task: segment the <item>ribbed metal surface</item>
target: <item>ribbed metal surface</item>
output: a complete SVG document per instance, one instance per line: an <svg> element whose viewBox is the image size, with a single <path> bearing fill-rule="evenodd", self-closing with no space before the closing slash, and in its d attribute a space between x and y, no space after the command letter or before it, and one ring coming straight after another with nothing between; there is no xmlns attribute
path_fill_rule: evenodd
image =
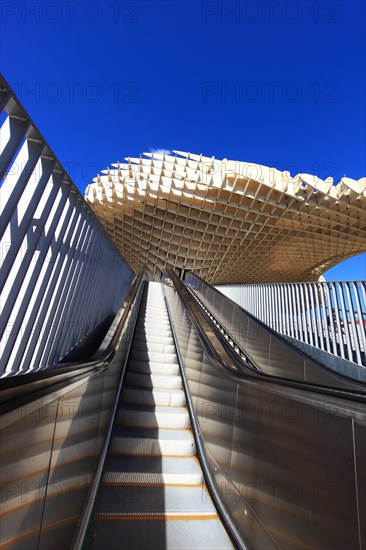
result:
<svg viewBox="0 0 366 550"><path fill-rule="evenodd" d="M106 468L104 476L104 483L109 484L148 484L201 485L203 482L203 475L199 463L195 457L137 456L132 459L128 456L110 456Z"/></svg>
<svg viewBox="0 0 366 550"><path fill-rule="evenodd" d="M134 403L144 405L174 406L179 407L184 406L186 402L184 392L181 390L152 389L151 391L135 387L125 387L122 391L122 396L125 403Z"/></svg>
<svg viewBox="0 0 366 550"><path fill-rule="evenodd" d="M158 486L134 486L104 486L101 493L101 506L106 514L115 513L127 515L142 514L160 515L164 514L175 515L205 515L218 516L215 508L205 486L183 486L165 485L164 487Z"/></svg>
<svg viewBox="0 0 366 550"><path fill-rule="evenodd" d="M142 548L175 549L233 548L230 540L219 519L204 482L202 471L199 462L195 456L195 441L189 426L189 417L176 354L162 289L160 283L149 283L147 295L143 301L134 337L112 439L103 477L103 484L90 539L90 548Z"/></svg>
<svg viewBox="0 0 366 550"><path fill-rule="evenodd" d="M108 534L108 548L117 550L121 548L159 550L167 549L174 550L201 550L205 549L222 550L232 547L219 519L195 519L187 516L179 519L168 519L163 518L159 520L127 519L121 520L117 517L106 520L96 520L93 535L93 540L91 548L104 550L106 546L106 531Z"/></svg>
<svg viewBox="0 0 366 550"><path fill-rule="evenodd" d="M131 359L129 363L135 373L138 372L142 372L146 374L179 374L179 365L177 364L162 363L154 362L155 363L150 362L134 360Z"/></svg>
<svg viewBox="0 0 366 550"><path fill-rule="evenodd" d="M134 373L131 372L126 375L126 383L130 385L136 386L147 387L157 387L161 389L180 389L181 385L181 380L180 376L170 374L166 375L161 374Z"/></svg>
<svg viewBox="0 0 366 550"><path fill-rule="evenodd" d="M132 426L137 427L142 426L150 428L177 428L184 429L189 427L189 417L188 410L182 407L166 407L136 406L126 405L121 407L117 419L117 425L124 426Z"/></svg>
<svg viewBox="0 0 366 550"><path fill-rule="evenodd" d="M146 455L161 455L190 456L195 454L195 446L192 434L189 430L176 429L134 428L128 428L122 430L118 429L115 436L112 441L111 450L111 454L128 454L135 455L139 454Z"/></svg>

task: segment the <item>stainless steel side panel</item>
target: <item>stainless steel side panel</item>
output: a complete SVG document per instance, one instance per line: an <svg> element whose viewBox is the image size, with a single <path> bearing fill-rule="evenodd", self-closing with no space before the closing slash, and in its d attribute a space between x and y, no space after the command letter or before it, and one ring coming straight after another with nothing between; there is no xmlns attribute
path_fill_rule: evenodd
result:
<svg viewBox="0 0 366 550"><path fill-rule="evenodd" d="M366 424L366 412L363 404L290 388L262 381L244 380L216 366L209 357L177 292L167 285L165 292L174 324L177 340L212 476L223 503L243 539L248 541L248 546L260 550L265 548L333 550L365 548L365 528L366 506L365 502ZM197 349L201 343L201 361L192 361L189 351L190 342Z"/></svg>
<svg viewBox="0 0 366 550"><path fill-rule="evenodd" d="M20 550L44 549L65 550L69 548L96 469L105 440L111 408L116 398L116 391L131 339L141 296L140 291L131 309L121 333L114 358L105 369L81 379L60 392L55 392L1 416L0 421L1 454L0 459L1 479L0 530L1 544L6 548Z"/></svg>
<svg viewBox="0 0 366 550"><path fill-rule="evenodd" d="M37 548L42 520L44 500L47 485L49 461L52 449L54 427L57 413L57 402L32 411L31 404L24 413L22 418L1 431L1 455L0 459L1 475L1 542L5 545L16 545L17 549Z"/></svg>

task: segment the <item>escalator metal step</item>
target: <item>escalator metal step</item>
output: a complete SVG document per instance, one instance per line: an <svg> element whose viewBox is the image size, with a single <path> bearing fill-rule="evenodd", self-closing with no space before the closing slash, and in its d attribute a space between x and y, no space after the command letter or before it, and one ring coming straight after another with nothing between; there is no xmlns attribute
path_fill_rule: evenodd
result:
<svg viewBox="0 0 366 550"><path fill-rule="evenodd" d="M132 347L133 350L145 352L153 352L163 354L168 353L175 354L175 347L173 344L169 344L150 342L134 341Z"/></svg>
<svg viewBox="0 0 366 550"><path fill-rule="evenodd" d="M132 461L130 456L109 456L103 480L104 484L119 484L124 485L128 484L145 485L167 484L182 485L201 485L203 482L203 474L199 463L196 457L173 457L135 456Z"/></svg>
<svg viewBox="0 0 366 550"><path fill-rule="evenodd" d="M136 333L138 336L146 334L145 335L157 337L157 336L161 335L165 338L171 336L171 332L170 325L166 323L161 323L157 321L149 321L141 322L139 321L136 325Z"/></svg>
<svg viewBox="0 0 366 550"><path fill-rule="evenodd" d="M219 519L210 516L204 519L199 516L195 517L185 516L178 518L173 517L169 519L164 517L158 519L152 518L119 519L117 515L102 519L97 516L97 520L94 525L91 547L94 550L108 548L112 550L121 548L121 541L123 541L123 548L146 550L161 550L165 549L176 550L201 550L205 549L216 550L225 550L233 547Z"/></svg>
<svg viewBox="0 0 366 550"><path fill-rule="evenodd" d="M140 322L144 321L146 323L150 323L154 324L157 323L160 325L166 324L164 325L169 326L169 318L167 314L162 312L162 310L161 309L159 314L159 312L142 315L139 319Z"/></svg>
<svg viewBox="0 0 366 550"><path fill-rule="evenodd" d="M169 329L170 327L169 319L167 315L163 314L159 314L155 315L143 315L138 319L137 326L141 326L152 325L153 327L160 328L164 328Z"/></svg>
<svg viewBox="0 0 366 550"><path fill-rule="evenodd" d="M112 440L110 451L112 454L131 455L159 455L182 456L193 456L195 453L195 442L191 431L182 429L164 429L142 428L123 428L115 430L115 435Z"/></svg>
<svg viewBox="0 0 366 550"><path fill-rule="evenodd" d="M146 333L147 332L155 335L155 336L161 333L165 336L171 335L171 328L169 322L164 320L163 322L158 321L154 320L143 319L139 319L136 324L136 334Z"/></svg>
<svg viewBox="0 0 366 550"><path fill-rule="evenodd" d="M172 374L176 375L179 374L179 367L178 363L162 363L145 361L131 360L129 362L129 371L138 372L149 374Z"/></svg>
<svg viewBox="0 0 366 550"><path fill-rule="evenodd" d="M198 486L176 486L172 485L160 486L139 486L135 485L127 486L122 486L104 485L101 490L100 507L104 514L116 513L127 515L143 514L196 515L216 515L217 513L207 489L206 485Z"/></svg>
<svg viewBox="0 0 366 550"><path fill-rule="evenodd" d="M170 335L170 331L167 331L167 335L163 335L160 330L159 333L154 336L154 335L149 336L148 342L154 344L174 345L174 340ZM134 338L134 344L137 343L141 343L146 344L146 333L140 333L136 332Z"/></svg>
<svg viewBox="0 0 366 550"><path fill-rule="evenodd" d="M147 350L139 351L141 350L131 349L130 357L133 359L142 360L147 360L155 362L166 362L170 363L176 361L176 356L175 352L162 354L158 352L155 352Z"/></svg>
<svg viewBox="0 0 366 550"><path fill-rule="evenodd" d="M138 408L135 406L127 405L123 405L118 409L116 424L118 426L129 426L151 428L170 428L185 429L189 428L190 424L189 414L187 409L183 407L151 407L147 406Z"/></svg>
<svg viewBox="0 0 366 550"><path fill-rule="evenodd" d="M136 386L152 388L171 389L180 389L182 385L181 377L177 375L163 374L156 374L138 373L129 371L126 375L125 380L128 385L132 386Z"/></svg>
<svg viewBox="0 0 366 550"><path fill-rule="evenodd" d="M125 386L121 393L121 401L125 403L133 403L147 405L172 406L179 407L185 406L186 402L185 395L182 390L172 390L157 389L155 388L149 391L144 388Z"/></svg>

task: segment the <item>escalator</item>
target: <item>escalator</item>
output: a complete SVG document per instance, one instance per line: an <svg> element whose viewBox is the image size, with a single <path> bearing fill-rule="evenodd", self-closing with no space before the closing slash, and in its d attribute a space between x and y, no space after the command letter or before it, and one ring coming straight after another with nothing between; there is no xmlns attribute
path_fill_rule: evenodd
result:
<svg viewBox="0 0 366 550"><path fill-rule="evenodd" d="M321 550L366 549L365 521L366 395L362 384L343 383L340 376L333 385L325 383L326 370L261 327L260 338L248 340L247 360L243 362L220 336L194 296L172 271L165 274L161 283L143 282L143 274L136 280L121 311L118 328L107 353L91 361L1 383L0 400L3 405L0 427L2 439L2 548L20 550L125 548L132 549L170 549L231 548L301 550L312 548ZM292 359L294 376L287 376ZM228 315L220 320L228 325Z"/></svg>
<svg viewBox="0 0 366 550"><path fill-rule="evenodd" d="M258 369L248 368L248 362L239 359L225 339L219 337L210 320L185 285L170 271L165 274L165 293L174 329L175 340L184 369L189 398L195 417L213 486L218 489L219 498L238 533L239 547L294 550L313 548L324 550L350 548L357 550L366 549L366 482L364 465L366 461L366 396L365 385L336 374L295 348L251 317L241 318L239 323L251 353L247 354ZM220 323L237 327L238 319L229 311ZM217 305L213 299L208 305L212 308Z"/></svg>
<svg viewBox="0 0 366 550"><path fill-rule="evenodd" d="M161 285L150 281L144 294L133 340L110 446L102 481L102 486L94 520L87 547L92 549L117 548L116 541L123 540L124 548L189 548L194 549L215 548L219 549L232 548L230 540L219 518L206 486L200 464L195 455L195 442L192 432L174 343Z"/></svg>
<svg viewBox="0 0 366 550"><path fill-rule="evenodd" d="M187 278L186 286L203 308L211 320L205 319L225 345L221 331L243 358L243 367L260 372L263 378L269 378L284 382L292 381L321 388L338 388L343 391L365 391L366 386L362 380L366 381L365 368L327 353L323 353L322 357L327 356L327 363L315 359L284 337L267 326L199 277L191 273Z"/></svg>

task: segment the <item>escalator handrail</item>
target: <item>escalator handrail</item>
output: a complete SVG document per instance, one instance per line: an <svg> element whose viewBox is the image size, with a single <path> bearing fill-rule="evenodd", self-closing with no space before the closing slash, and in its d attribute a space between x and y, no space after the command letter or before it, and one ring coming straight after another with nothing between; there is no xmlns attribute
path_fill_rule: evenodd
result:
<svg viewBox="0 0 366 550"><path fill-rule="evenodd" d="M293 388L317 393L358 402L366 403L366 391L359 390L355 391L351 389L338 389L311 383L304 381L295 381L261 372L255 373L256 372L243 371L243 363L238 356L234 358L230 344L225 339L219 340L232 362L232 366L223 362L215 348L203 329L199 320L197 314L191 306L190 301L196 308L200 308L206 319L215 330L216 335L217 328L211 320L189 292L184 284L175 273L174 271L168 269L165 273L172 282L187 311L200 339L202 344L212 363L220 372L224 372L228 375L235 378L239 381L248 380L258 381L259 380Z"/></svg>
<svg viewBox="0 0 366 550"><path fill-rule="evenodd" d="M271 337L279 341L284 346L294 352L299 356L305 359L323 371L329 372L329 368L320 361L310 355L287 340L284 336L277 332L250 313L245 310L228 297L224 295L214 287L210 285L197 275L191 272L188 276L192 276L200 281L220 296L219 297L232 305L235 310L245 314L250 319L252 323L256 324L271 335ZM340 381L345 380L349 383L354 383L356 387L354 389L350 388L345 388L345 390L366 395L366 385L364 390L357 386L357 384L364 385L362 381L356 380L348 377L344 374L337 371L332 371L332 376L340 379ZM280 379L285 379L274 375L264 373L257 364L258 370L262 372L263 375ZM244 353L252 363L256 364L255 360L250 355L246 350ZM242 350L241 345L237 343L226 328L224 327L232 339L237 344L238 348ZM194 287L186 285L200 300L202 299L196 295ZM328 386L312 382L310 384L324 388ZM211 315L216 318L210 309L209 305L204 302L204 306L210 311ZM309 382L304 381L300 383L309 384ZM216 320L221 324L219 320ZM216 326L215 331L217 332Z"/></svg>
<svg viewBox="0 0 366 550"><path fill-rule="evenodd" d="M232 335L223 325L212 312L208 307L196 293L191 287L187 286L190 292L196 299L207 315L207 311L211 314L206 316L213 322L210 323L211 327L215 330L215 333L224 345L226 351L232 356L236 358L238 357L238 353L230 346L226 346L227 342L226 338L223 335L214 321L216 321L226 332L232 341L234 345L238 348L239 352L243 354L247 358L243 362L242 368L245 370L248 369L252 372L263 372L255 362L250 356L237 341ZM211 315L213 319L209 316Z"/></svg>
<svg viewBox="0 0 366 550"><path fill-rule="evenodd" d="M87 361L83 360L55 366L48 370L0 379L0 392L1 416L12 410L19 408L32 401L38 399L55 391L60 391L60 395L69 391L69 385L81 378L88 377L101 370L108 367L115 353L119 338L128 317L129 312L136 297L140 285L144 278L145 273L143 269L135 279L117 315L120 317L115 331L103 354L98 356L98 351L93 355L98 357Z"/></svg>
<svg viewBox="0 0 366 550"><path fill-rule="evenodd" d="M167 309L179 364L181 373L183 386L186 399L190 419L190 423L194 437L196 446L196 451L203 473L206 484L220 518L236 549L245 550L247 547L235 526L235 525L222 502L219 492L216 487L214 478L211 472L208 462L205 450L205 446L198 421L195 412L184 367L184 362L180 351L172 314L167 301Z"/></svg>
<svg viewBox="0 0 366 550"><path fill-rule="evenodd" d="M70 546L71 550L81 550L85 548L88 531L90 527L99 491L100 491L102 478L105 464L111 441L115 420L117 414L124 377L130 353L133 338L131 337L128 344L128 347L124 362L121 369L114 401L108 422L108 426L103 448L100 456L99 461L92 480L87 498L80 516L77 528ZM138 317L137 313L132 331L132 335L135 330ZM140 310L141 304L141 299L137 309Z"/></svg>

